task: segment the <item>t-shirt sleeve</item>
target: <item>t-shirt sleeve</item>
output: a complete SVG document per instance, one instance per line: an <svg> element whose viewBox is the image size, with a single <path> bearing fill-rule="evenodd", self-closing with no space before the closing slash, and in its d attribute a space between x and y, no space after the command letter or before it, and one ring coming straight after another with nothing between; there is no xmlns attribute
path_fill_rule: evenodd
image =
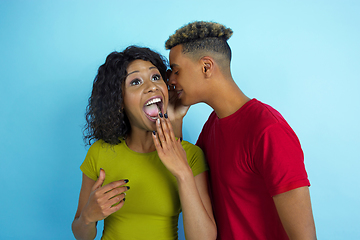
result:
<svg viewBox="0 0 360 240"><path fill-rule="evenodd" d="M195 145L200 147L203 151L206 151L205 146L206 144L204 142L206 138L206 133L210 132L209 131L209 129L215 118L217 117L214 111L210 114L210 115L208 119L205 123L203 127L201 132L200 132L199 136Z"/></svg>
<svg viewBox="0 0 360 240"><path fill-rule="evenodd" d="M99 154L99 142L95 142L89 149L86 156L84 161L80 167L81 171L92 180L96 181L98 178L99 173L98 173L96 165Z"/></svg>
<svg viewBox="0 0 360 240"><path fill-rule="evenodd" d="M194 176L195 176L199 174L208 170L208 166L206 162L204 154L200 147L188 143L188 146L184 147L185 150L187 155L187 159L190 167L191 167Z"/></svg>
<svg viewBox="0 0 360 240"><path fill-rule="evenodd" d="M198 147L203 148L203 130L199 135L198 140L197 138L196 146L200 146Z"/></svg>
<svg viewBox="0 0 360 240"><path fill-rule="evenodd" d="M279 123L276 123L267 128L262 135L257 146L255 156L255 163L257 168L264 179L269 192L272 196L289 191L293 189L305 186L310 186L310 185L304 163L304 157L299 140L291 128L287 125Z"/></svg>

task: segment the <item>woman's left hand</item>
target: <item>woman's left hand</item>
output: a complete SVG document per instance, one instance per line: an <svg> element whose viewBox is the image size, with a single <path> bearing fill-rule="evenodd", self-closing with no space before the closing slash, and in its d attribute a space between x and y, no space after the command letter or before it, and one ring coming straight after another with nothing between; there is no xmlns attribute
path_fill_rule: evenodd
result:
<svg viewBox="0 0 360 240"><path fill-rule="evenodd" d="M154 131L152 136L155 146L158 153L159 157L167 169L177 178L178 178L192 171L189 165L188 165L186 153L181 144L181 139L176 140L172 126L166 114L165 113L163 117L159 117L156 123L157 135Z"/></svg>

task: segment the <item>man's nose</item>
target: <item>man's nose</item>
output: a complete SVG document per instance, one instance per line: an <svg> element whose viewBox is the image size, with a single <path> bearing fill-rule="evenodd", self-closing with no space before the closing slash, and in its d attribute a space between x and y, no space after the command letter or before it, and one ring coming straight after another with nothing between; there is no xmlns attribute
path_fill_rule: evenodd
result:
<svg viewBox="0 0 360 240"><path fill-rule="evenodd" d="M168 79L168 86L170 86L170 88L175 87L176 82L176 78L174 73L170 70L167 71Z"/></svg>

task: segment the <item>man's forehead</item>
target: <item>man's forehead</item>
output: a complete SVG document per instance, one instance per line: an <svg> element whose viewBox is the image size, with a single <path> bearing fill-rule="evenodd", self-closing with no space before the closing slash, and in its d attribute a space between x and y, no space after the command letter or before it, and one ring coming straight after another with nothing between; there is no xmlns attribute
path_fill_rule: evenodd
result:
<svg viewBox="0 0 360 240"><path fill-rule="evenodd" d="M181 45L178 45L174 46L174 47L170 49L170 51L169 55L171 56L174 55L172 56L177 56L181 53L182 49L182 46Z"/></svg>
<svg viewBox="0 0 360 240"><path fill-rule="evenodd" d="M170 49L169 58L170 63L170 67L175 67L179 66L179 61L182 56L181 57L182 53L182 46L180 45L178 45Z"/></svg>

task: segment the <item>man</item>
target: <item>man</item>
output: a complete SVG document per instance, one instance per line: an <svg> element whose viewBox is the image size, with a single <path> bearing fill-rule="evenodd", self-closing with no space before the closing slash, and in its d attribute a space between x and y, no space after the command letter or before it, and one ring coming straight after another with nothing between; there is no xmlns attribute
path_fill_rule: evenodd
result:
<svg viewBox="0 0 360 240"><path fill-rule="evenodd" d="M166 42L166 49L170 49L169 58L172 71L169 78L169 86L174 88L182 104L188 106L201 102L208 104L214 110L205 124L196 144L203 149L209 164L213 207L218 229L218 239L267 239L316 239L315 226L313 218L309 190L309 182L304 165L304 156L298 138L286 121L275 109L255 99L248 98L240 89L233 80L230 69L231 51L227 41L232 36L232 30L220 24L211 22L193 22L177 30Z"/></svg>

